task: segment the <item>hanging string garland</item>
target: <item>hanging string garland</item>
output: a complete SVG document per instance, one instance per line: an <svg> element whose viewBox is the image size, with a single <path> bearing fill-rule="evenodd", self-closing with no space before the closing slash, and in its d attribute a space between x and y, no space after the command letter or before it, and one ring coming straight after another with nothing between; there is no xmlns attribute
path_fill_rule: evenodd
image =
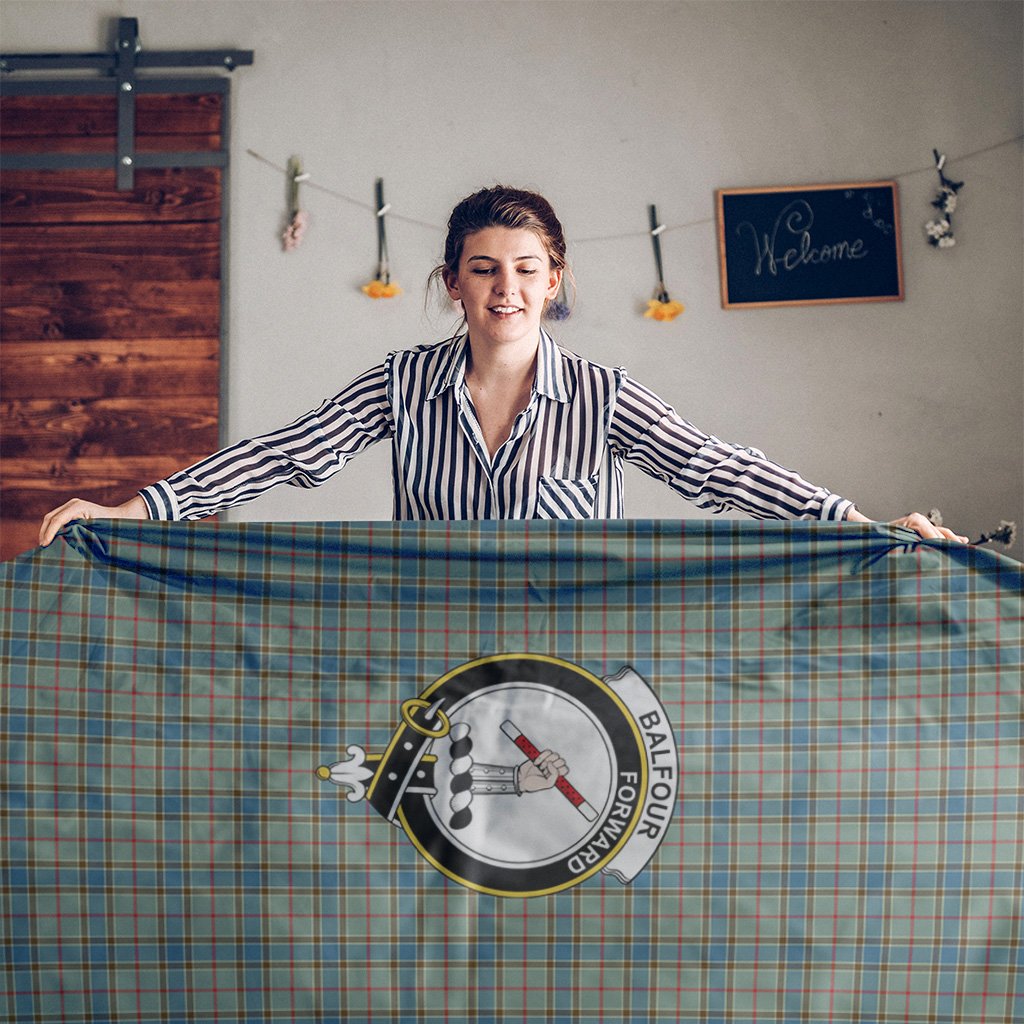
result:
<svg viewBox="0 0 1024 1024"><path fill-rule="evenodd" d="M308 214L301 208L300 199L300 184L309 179L310 175L302 170L301 158L297 156L292 156L288 163L287 171L289 223L282 235L282 241L284 252L292 251L299 246L308 225Z"/></svg>
<svg viewBox="0 0 1024 1024"><path fill-rule="evenodd" d="M957 194L964 185L964 181L956 182L946 177L943 172L946 156L933 149L936 170L940 180L939 190L931 205L944 215L937 220L931 220L924 226L930 245L939 248L949 248L956 244L952 224L952 215L957 205Z"/></svg>
<svg viewBox="0 0 1024 1024"><path fill-rule="evenodd" d="M395 283L391 282L387 243L385 219L391 205L384 202L383 179L377 178L375 186L378 250L377 267L375 279L363 286L361 290L372 299L380 299L391 298L401 294L401 288Z"/></svg>
<svg viewBox="0 0 1024 1024"><path fill-rule="evenodd" d="M383 219L391 207L383 202L382 190L375 207L312 180L310 175L299 168L292 175L290 168L281 167L252 149L246 149L249 156L282 173L290 174L295 190L290 203L291 222L283 238L286 252L297 247L308 224L308 216L298 203L298 183L303 182L310 188L344 202L372 212L378 217L378 273L376 278L361 289L373 298L385 298L400 294L402 289L391 282L387 262L386 236ZM888 177L900 179L934 169L939 173L940 187L932 205L944 215L925 224L929 244L939 248L948 248L955 244L952 227L952 214L956 207L957 194L964 183L950 180L943 173L946 157L933 150L934 164L905 171ZM647 236L655 243L656 264L660 257L659 235L715 223L715 218L711 216L671 225L653 224L648 231L579 237L572 240L572 245L627 240ZM662 270L658 265L658 287L643 316L653 320L669 321L683 312L682 304L663 299L666 295ZM965 154L956 159L965 160L1022 141L1024 135L1017 135ZM549 306L549 319L564 319L569 309L563 286L555 300ZM445 230L443 226L395 213L389 213L395 220L431 230L443 235Z"/></svg>
<svg viewBox="0 0 1024 1024"><path fill-rule="evenodd" d="M308 174L303 177L308 189L313 189L343 202L375 213L377 208L340 191L311 180ZM630 231L621 233L578 237L570 240L570 244L577 245L649 237L649 231ZM961 155L952 159L967 160L1024 140L1024 135L1015 135L988 146ZM441 225L397 213L389 212L393 220L428 229L443 235L445 228ZM709 216L665 226L664 234L715 223L715 216ZM924 166L885 176L892 179L902 179L935 169L934 162ZM249 147L245 152L254 159L281 173L287 170Z"/></svg>
<svg viewBox="0 0 1024 1024"><path fill-rule="evenodd" d="M671 322L685 310L681 303L671 300L664 282L664 275L662 255L659 236L666 230L665 225L659 223L655 205L649 205L650 232L657 274L657 282L654 292L654 296L648 303L648 307L644 314L645 318L661 322Z"/></svg>

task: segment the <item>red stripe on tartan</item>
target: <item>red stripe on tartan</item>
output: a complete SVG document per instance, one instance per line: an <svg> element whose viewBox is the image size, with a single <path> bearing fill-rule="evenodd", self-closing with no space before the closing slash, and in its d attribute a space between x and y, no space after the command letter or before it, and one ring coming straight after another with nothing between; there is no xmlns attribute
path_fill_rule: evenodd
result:
<svg viewBox="0 0 1024 1024"><path fill-rule="evenodd" d="M317 838L306 841L283 839L279 840L261 839L255 845L262 848L272 848L287 846L300 850L307 848L347 849L355 846L394 849L401 848L402 844L398 842L368 839L359 841L347 840L331 841ZM665 839L660 846L665 849L736 849L736 844L725 841L689 841ZM892 843L883 840L873 841L844 840L834 845L838 848L855 847L866 849L878 848L887 849ZM766 841L761 845L766 852L781 849L796 849L818 845L810 840L804 843L786 840L774 843ZM967 840L956 843L949 841L921 839L917 844L921 849L954 847L968 845ZM135 842L137 846L144 848L149 844L174 849L175 844L165 839L139 837ZM19 833L7 832L7 841L32 841L35 837L30 833ZM183 839L179 843L193 849L203 845L203 841L196 839ZM101 837L86 837L81 840L82 845L107 842ZM988 913L973 918L977 920L988 920L993 916ZM1019 771L1018 764L996 766ZM309 770L296 773L308 780ZM927 920L943 919L944 915L935 915ZM77 916L64 911L65 916ZM926 920L924 916L918 915L919 919ZM1016 919L1012 915L1006 919ZM1002 845L1010 846L1008 841ZM996 920L1005 919L997 916Z"/></svg>
<svg viewBox="0 0 1024 1024"><path fill-rule="evenodd" d="M443 650L446 665L450 663L449 655L451 636L450 614L451 598L451 559L445 556L444 562L445 568L444 587L445 595L443 625ZM445 521L445 551L451 551L451 521Z"/></svg>
<svg viewBox="0 0 1024 1024"><path fill-rule="evenodd" d="M759 590L758 612L759 616L759 681L762 685L758 700L758 759L757 782L757 862L755 872L754 898L756 908L754 930L752 980L754 988L757 989L760 964L761 898L764 806L764 729L765 707L763 686L766 676L765 655L764 546L764 536L762 532L759 536L759 570L758 574Z"/></svg>
<svg viewBox="0 0 1024 1024"><path fill-rule="evenodd" d="M63 615L70 621L80 620L116 623L140 623L152 625L216 625L217 619L204 619L198 616L179 618L169 615L158 618L143 616L116 615L105 613L99 616L88 614L63 611ZM637 628L621 629L580 629L575 627L571 629L554 629L552 635L560 637L586 636L631 637L661 637L662 630ZM296 633L308 632L317 635L362 635L363 629L353 626L314 626L295 625ZM710 627L699 631L701 635L714 636L720 634L734 635L755 634L760 631L758 626L733 625L728 627ZM927 628L948 627L948 619L919 618L903 624ZM992 624L998 627L1001 623L994 615L957 619L960 625ZM444 631L414 628L389 630L390 635L416 637ZM787 622L786 633L798 634L818 632L819 626ZM871 633L877 630L878 626L870 621L859 624L845 624L844 631L854 634L859 631ZM493 636L493 629L474 628L467 627L459 630L458 635L480 638ZM240 628L256 629L263 625L260 621L247 619L240 615L235 620ZM33 609L10 604L4 610L17 614L32 614Z"/></svg>
<svg viewBox="0 0 1024 1024"><path fill-rule="evenodd" d="M909 997L968 998L986 998L989 989L916 989L898 990L836 987L836 995L853 996L865 995L880 996L904 995ZM831 993L834 989L809 985L800 987L768 986L757 988L737 985L727 988L720 986L683 986L679 991L689 994L719 994L724 993L806 995L822 995ZM187 988L168 986L141 987L138 995L180 995L214 993L245 995L251 992L251 988L240 986L208 987L191 985ZM265 994L277 993L314 994L320 992L343 993L352 991L352 986L347 984L334 986L325 984L315 986L265 986L260 989ZM388 991L412 994L426 992L448 992L445 986L416 983L391 985ZM65 988L66 995L118 995L127 990L121 988ZM557 983L529 986L527 993L564 994L564 986ZM506 985L475 984L474 991L504 994L510 990ZM632 991L628 984L620 986L606 986L607 991L625 995ZM652 993L676 993L676 988L651 985L647 990ZM422 1020L439 1020L444 1018L423 1016L423 1011L414 1011L409 1019ZM26 996L34 995L33 989L15 988L12 994ZM1013 1023L1013 1018L1001 1017L993 1024ZM533 1018L523 1016L527 1024L533 1024ZM769 1018L777 1021L786 1019L773 1015ZM576 1015L576 1020L594 1019ZM544 1019L550 1019L552 1013L545 1013ZM986 1018L979 1016L976 1020L985 1022ZM203 1020L193 1014L191 1019ZM361 1015L359 1021L369 1019Z"/></svg>
<svg viewBox="0 0 1024 1024"><path fill-rule="evenodd" d="M688 708L706 708L757 705L762 697L736 697L730 700L726 698L699 697L690 701L682 697L674 703L682 711ZM95 686L45 686L37 684L31 687L8 682L7 689L30 689L35 692L118 695L122 692L111 687ZM1005 691L1000 689L988 690L978 688L958 690L946 689L931 691L922 690L922 696L927 700L945 700L955 697L966 697L976 700L981 697L1000 697ZM838 702L840 697L817 692L814 696L792 697L772 696L772 704L788 709L809 703L824 705ZM352 705L351 699L324 697L320 698L293 696L293 703L328 707ZM853 692L842 697L848 706L860 703L890 703L892 694L873 695ZM364 702L367 709L375 707L394 708L394 700L387 697L367 697ZM232 700L261 702L260 698L239 694L219 693L216 698L221 701ZM164 698L168 695L162 690L148 690L138 689L138 696ZM757 770L751 768L748 774Z"/></svg>
<svg viewBox="0 0 1024 1024"><path fill-rule="evenodd" d="M287 797L288 817L287 837L288 859L288 916L290 1009L293 1019L296 1011L296 980L295 947L296 919L294 904L294 849L295 845L293 799L294 789L290 786ZM288 638L286 703L287 711L287 733L289 750L293 748L292 735L294 715L293 710L294 685L293 680L295 635L296 631L295 616L296 575L295 567L296 525L293 521L291 526L292 554L290 576L290 592L288 606Z"/></svg>
<svg viewBox="0 0 1024 1024"><path fill-rule="evenodd" d="M679 658L680 683L680 697L673 705L679 709L672 717L678 728L678 752L680 777L678 799L680 807L684 799L681 774L687 752L685 738L687 726L682 697L687 685L686 658ZM683 958L679 956L675 984L675 1010L677 1020L681 1017L683 1009L682 988ZM677 949L683 945L685 916L682 909L683 900L674 900ZM687 865L685 856L686 844L679 842L676 847L679 851L676 889L680 892L684 891L683 881ZM679 523L680 538L679 551L680 578L686 579L687 566L684 521ZM679 651L688 651L685 607L679 616ZM678 821L675 826L676 831L680 828Z"/></svg>
<svg viewBox="0 0 1024 1024"><path fill-rule="evenodd" d="M524 899L522 915L522 953L520 962L522 966L521 975L522 980L520 989L523 1012L522 1020L524 1024L530 1024L525 1012L528 1004L528 997L529 987L527 983L528 969L530 963L529 952L529 940L531 936L529 925L529 909L527 903ZM503 991L504 985L496 990Z"/></svg>
<svg viewBox="0 0 1024 1024"><path fill-rule="evenodd" d="M836 812L834 847L836 851L833 881L832 928L832 952L829 979L829 996L828 1021L832 1022L835 1018L836 973L839 939L837 918L840 899L840 860L838 856L838 844L841 837L841 818L839 813L842 799L841 791L837 789L835 802ZM836 680L837 703L836 708L836 764L838 774L842 774L843 712L842 696L843 692L843 662L841 654L837 663ZM837 619L837 648L841 653L844 649L843 642L844 619L843 608L843 578L840 573L837 580L836 589L838 610Z"/></svg>
<svg viewBox="0 0 1024 1024"><path fill-rule="evenodd" d="M703 778L737 778L753 776L774 776L775 770L764 770L760 768L739 768L720 771L702 770L698 768L681 771L680 776L695 776ZM246 768L246 776L262 776L289 775L298 778L308 778L309 770L305 767L271 767L254 765ZM892 768L883 767L855 767L832 770L836 774L862 776L891 773ZM973 767L986 769L1015 771L1020 769L1020 763L1013 760L1008 761L994 760L990 762L976 762ZM35 759L23 759L5 758L3 764L13 766L52 767L52 762ZM124 767L110 762L80 760L75 762L76 768L107 769ZM308 752L309 758L315 758L319 752L319 745L311 744L304 747L297 744L291 750L295 752ZM948 770L945 765L932 766L921 766L918 770L923 777L926 773L940 774ZM161 766L160 772L169 776L174 772L185 772L190 770L187 765ZM236 769L232 767L213 767L212 774L222 773L235 774ZM816 768L813 772L816 776L826 776L831 773L826 768ZM870 845L869 841L847 840L838 844ZM804 772L794 771L790 774L794 777L813 773L810 768ZM920 839L920 845L927 845L935 841ZM954 840L946 840L946 844L955 845ZM709 844L702 842L693 845L703 846ZM842 787L841 779L836 785ZM140 837L139 843L147 841ZM819 785L819 790L826 788Z"/></svg>
<svg viewBox="0 0 1024 1024"><path fill-rule="evenodd" d="M672 916L688 921L753 921L758 918L765 922L781 922L791 920L790 914L744 913L715 914L680 912ZM295 920L301 922L321 920L340 922L374 920L395 921L392 913L329 913L319 910L308 915L295 914ZM911 915L888 912L884 914L841 914L834 918L830 913L827 920L852 921L909 921ZM440 917L455 921L505 921L505 914L478 912L459 912L447 911L431 917ZM1018 922L1020 917L1019 913L1000 914L956 914L956 922ZM221 912L218 916L222 921L250 921L273 922L280 919L276 915L260 913ZM585 921L590 920L599 921L603 916L599 913L582 913L546 913L545 920ZM94 920L101 916L91 912L65 912L61 915L66 922L78 922ZM186 912L177 915L160 912L148 915L138 914L140 921L189 919ZM103 920L132 920L137 916L131 911L122 912L106 911L101 915ZM940 914L928 915L916 914L916 921L934 923L950 920L949 916ZM626 913L607 913L604 917L611 923L633 920L634 915ZM13 920L33 920L37 915L27 910L24 914L12 913L8 916ZM374 846L392 849L403 847L404 843L389 843L377 842ZM362 843L350 842L344 846L362 848Z"/></svg>
<svg viewBox="0 0 1024 1024"><path fill-rule="evenodd" d="M857 693L840 696L817 693L809 697L786 697L774 695L771 703L785 708L805 704L828 705L841 700L847 704L888 703L893 699L889 694L876 695ZM921 690L923 700L947 700L953 698L968 698L1001 697L1005 693L1002 689L988 690L977 688L966 688L962 690L947 689L932 691ZM698 698L691 700L681 698L674 703L682 710L686 708L707 708L718 706L758 705L762 697L741 698L737 696L733 699ZM54 693L119 695L122 691L109 687L61 686L53 685L46 688ZM305 698L293 696L292 703L299 705L349 705L352 698ZM262 703L262 698L223 693L215 695L217 700ZM363 703L369 706L394 707L394 700L386 698L367 698ZM166 691L154 689L148 690L139 688L136 693L141 697L166 698ZM35 688L13 682L6 684L9 690L30 690ZM493 637L493 632L486 634ZM447 659L450 664L450 654Z"/></svg>
<svg viewBox="0 0 1024 1024"><path fill-rule="evenodd" d="M209 696L210 714L209 741L210 745L208 762L211 781L208 792L208 808L210 853L209 862L209 913L211 944L212 949L216 951L218 942L215 891L215 862L214 851L217 845L216 828L216 818L214 812L216 790L212 781L214 777L215 732L216 712L215 700L217 673L216 668L217 634L217 604L214 600L210 633ZM214 962L212 966L212 1013L215 1020L220 1018L219 1006L218 973ZM212 547L213 570L212 575L215 581L218 577L219 547L215 542Z"/></svg>
<svg viewBox="0 0 1024 1024"><path fill-rule="evenodd" d="M133 940L135 948L135 1009L137 1019L142 1020L142 1002L140 989L142 984L139 903L138 862L138 835L136 757L137 725L137 693L135 683L138 665L139 627L138 613L141 591L141 579L137 574L134 578L135 589L132 656L131 736L132 746L129 782L131 797L131 873L133 920ZM141 545L136 534L136 557L141 560Z"/></svg>
<svg viewBox="0 0 1024 1024"><path fill-rule="evenodd" d="M367 526L367 542L366 549L367 571L366 575L368 595L364 633L364 667L366 677L363 689L364 725L364 735L370 736L372 721L370 706L370 695L373 684L371 673L373 642L373 603L375 535L375 525L371 521ZM370 901L367 897L364 901L364 913L359 916L362 929L366 937L364 959L365 964L371 964L373 950L370 908ZM366 969L361 990L365 997L364 1002L367 1007L372 1007L370 972ZM369 848L372 825L370 814L365 814L363 826L363 849ZM369 895L373 890L372 883L371 858L365 856L365 892ZM338 965L347 970L348 965Z"/></svg>
<svg viewBox="0 0 1024 1024"><path fill-rule="evenodd" d="M66 1016L64 953L62 907L64 902L62 893L61 872L59 811L60 803L59 767L54 769L54 878L55 912L55 947L57 954L61 1015L62 1021ZM55 645L57 654L54 677L55 689L59 686L62 661L61 648L63 637L63 602L58 602L56 609ZM66 555L69 547L66 538L61 548L60 565L58 580L59 593L63 593L65 588L65 575ZM60 702L54 699L54 737L60 736Z"/></svg>
<svg viewBox="0 0 1024 1024"><path fill-rule="evenodd" d="M921 722L923 709L921 684L922 658L921 631L919 627L916 634L916 672L915 711L913 833L911 852L910 908L907 945L913 951L915 934L917 881L920 846L919 821L921 778ZM911 997L909 991L914 961L911 954L907 959L906 976L906 993L904 1003L904 1021L909 1022L911 1015ZM920 620L922 601L920 571L916 574L916 587L915 600ZM917 561L920 570L920 558L918 554Z"/></svg>
<svg viewBox="0 0 1024 1024"><path fill-rule="evenodd" d="M523 576L522 601L523 641L522 650L528 652L532 651L530 636L530 620L531 604L529 588L529 572ZM529 530L523 533L523 564L529 567Z"/></svg>
<svg viewBox="0 0 1024 1024"><path fill-rule="evenodd" d="M996 872L998 837L998 805L999 781L997 773L993 780L992 857L990 880L988 924L986 938L986 951L983 972L985 983L981 1002L980 1015L982 1020L986 1020L986 1007L989 991L989 982L992 964L993 917L994 913ZM997 714L1000 706L1001 686L1001 665L1000 606L1001 588L996 587L995 592L997 614L996 618L995 663L997 684L995 705ZM999 760L1001 728L997 720L994 733L995 761Z"/></svg>
<svg viewBox="0 0 1024 1024"><path fill-rule="evenodd" d="M444 639L445 665L450 665L450 644L451 640L450 617L450 559L445 558L445 588ZM451 958L449 943L449 936L452 930L446 927L443 931L444 954L443 989L447 994L450 986L449 963ZM449 919L449 890L447 884L442 891L442 906L445 919ZM450 521L446 521L446 539L450 544L451 530ZM372 1001L368 998L367 1003L372 1006ZM446 550L451 550L449 545Z"/></svg>
<svg viewBox="0 0 1024 1024"><path fill-rule="evenodd" d="M608 662L608 586L601 586L601 665L606 666ZM602 522L601 537L602 579L607 579L608 553L608 537L607 524ZM602 885L600 899L601 940L603 946L607 928L607 887ZM605 973L602 969L599 974L597 1018L602 1021L605 1016Z"/></svg>

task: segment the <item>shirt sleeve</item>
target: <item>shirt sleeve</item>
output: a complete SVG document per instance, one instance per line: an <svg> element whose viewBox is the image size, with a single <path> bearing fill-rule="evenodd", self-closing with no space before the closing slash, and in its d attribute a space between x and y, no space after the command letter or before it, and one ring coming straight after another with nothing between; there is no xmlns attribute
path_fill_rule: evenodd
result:
<svg viewBox="0 0 1024 1024"><path fill-rule="evenodd" d="M769 460L761 451L724 442L699 430L647 388L623 375L609 429L609 442L619 456L664 482L699 507L719 512L732 508L758 519L807 519L838 520L846 518L854 503L808 482L794 472Z"/></svg>
<svg viewBox="0 0 1024 1024"><path fill-rule="evenodd" d="M195 464L140 491L152 519L199 519L248 501L281 483L307 488L318 486L340 470L348 460L375 442L394 434L388 390L390 359L360 376L333 398L281 429L234 444Z"/></svg>

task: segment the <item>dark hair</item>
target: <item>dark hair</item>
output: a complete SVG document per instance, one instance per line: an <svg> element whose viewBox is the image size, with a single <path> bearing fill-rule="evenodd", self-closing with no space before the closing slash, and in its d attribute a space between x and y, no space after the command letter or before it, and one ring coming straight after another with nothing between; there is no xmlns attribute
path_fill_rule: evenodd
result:
<svg viewBox="0 0 1024 1024"><path fill-rule="evenodd" d="M531 230L539 237L548 255L551 267L571 276L566 263L566 246L562 227L550 203L539 193L498 185L478 191L460 201L450 215L442 263L432 270L428 283L445 284L445 276L457 274L466 238L473 233L492 227Z"/></svg>

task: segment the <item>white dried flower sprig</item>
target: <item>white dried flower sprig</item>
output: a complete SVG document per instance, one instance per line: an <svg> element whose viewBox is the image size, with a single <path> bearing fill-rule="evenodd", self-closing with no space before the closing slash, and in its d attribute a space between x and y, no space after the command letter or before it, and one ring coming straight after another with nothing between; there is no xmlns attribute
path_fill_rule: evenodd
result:
<svg viewBox="0 0 1024 1024"><path fill-rule="evenodd" d="M940 188L932 204L943 216L937 219L930 220L926 223L925 228L929 243L936 248L950 248L956 244L952 224L952 215L957 206L957 194L964 183L954 181L946 177L943 172L946 157L933 150L936 168L940 181Z"/></svg>
<svg viewBox="0 0 1024 1024"><path fill-rule="evenodd" d="M979 538L970 542L973 545L981 545L992 542L997 542L1009 548L1014 542L1016 534L1016 523L1003 520L998 527L988 533L982 533ZM929 511L927 518L932 525L940 528L943 524L943 515L939 509L934 508Z"/></svg>
<svg viewBox="0 0 1024 1024"><path fill-rule="evenodd" d="M948 248L955 245L955 237L953 236L951 222L947 219L943 219L938 221L928 221L925 227L931 244L939 248Z"/></svg>
<svg viewBox="0 0 1024 1024"><path fill-rule="evenodd" d="M989 533L982 533L980 537L976 540L972 541L973 544L978 545L984 544L995 541L1008 548L1014 543L1016 532L1016 523L1003 520L998 527Z"/></svg>

